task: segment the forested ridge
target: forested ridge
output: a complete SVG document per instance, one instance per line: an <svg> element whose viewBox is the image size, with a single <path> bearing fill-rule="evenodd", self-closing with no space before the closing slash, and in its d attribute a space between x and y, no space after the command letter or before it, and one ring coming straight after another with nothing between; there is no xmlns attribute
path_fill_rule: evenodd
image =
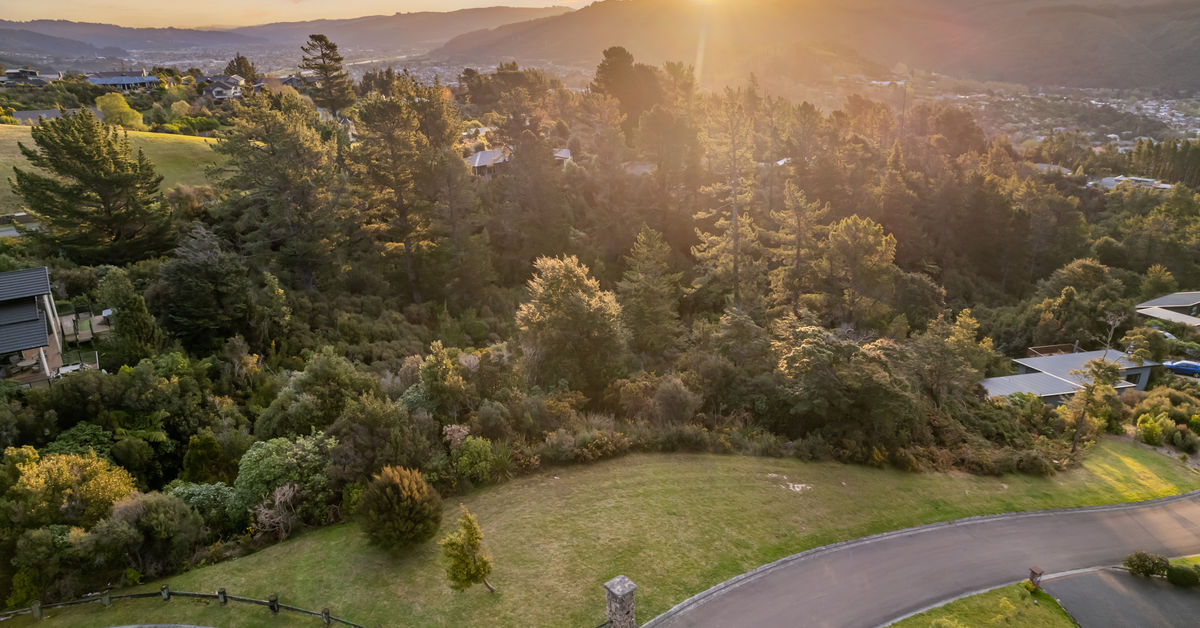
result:
<svg viewBox="0 0 1200 628"><path fill-rule="evenodd" d="M1049 474L1075 463L1099 431L1123 432L1131 417L1160 412L1178 446L1196 448L1186 424L1200 388L1158 372L1170 395L1116 395L1112 370L1093 364L1090 384L1066 405L1051 409L1033 395L987 400L980 379L1009 372L1009 359L1037 343L1120 348L1144 360L1197 351L1193 331L1173 327L1174 340L1141 326L1132 305L1200 282L1200 198L1182 184L1167 193L1125 186L1106 194L1079 177L1044 176L1003 138L988 138L965 110L925 103L902 112L856 96L832 113L765 94L752 75L738 88L702 93L689 65L642 65L621 47L606 50L588 92L566 90L542 72L505 63L493 71L465 70L453 88L387 69L351 83L333 41L313 35L302 61L319 79L305 95L287 87L244 95L214 149L224 157L210 173L212 187L159 190L153 164L87 110L36 126L11 185L43 228L3 244L0 268L49 265L57 299L113 308L113 333L99 346L104 370L69 374L43 389L7 389L0 410L0 556L0 588L9 606L68 597L244 553L307 526L351 518L385 467L413 468L444 496L550 465L588 462L633 450L730 452L834 460L904 469ZM488 173L473 174L463 158L490 147L504 156Z"/></svg>

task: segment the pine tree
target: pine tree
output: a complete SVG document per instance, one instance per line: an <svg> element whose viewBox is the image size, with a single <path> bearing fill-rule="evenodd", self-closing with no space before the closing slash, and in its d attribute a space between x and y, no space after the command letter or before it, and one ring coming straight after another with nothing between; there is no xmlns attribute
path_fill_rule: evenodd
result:
<svg viewBox="0 0 1200 628"><path fill-rule="evenodd" d="M227 191L222 218L230 222L230 230L236 233L235 246L249 255L250 261L291 279L308 291L316 288L316 270L326 268L333 241L338 235L336 224L343 208L341 183L336 168L336 140L330 137L330 123L320 123L315 112L294 93L249 94L235 106L232 126L217 143L215 150L227 157L222 169L215 174L226 176L218 183Z"/></svg>
<svg viewBox="0 0 1200 628"><path fill-rule="evenodd" d="M11 186L39 227L22 232L26 239L45 255L61 254L80 264L124 264L159 254L170 248L172 238L170 212L159 194L160 177L140 149L135 155L127 136L97 119L90 110L85 108L74 114L63 113L60 118L44 121L31 130L36 150L19 143L19 149L32 166L45 171L46 175L15 168Z"/></svg>
<svg viewBox="0 0 1200 628"><path fill-rule="evenodd" d="M492 560L490 555L482 546L483 534L476 518L464 505L460 505L461 513L457 530L439 541L444 556L447 562L446 571L451 587L456 590L464 590L475 584L483 583L493 594L497 590L487 579L492 570Z"/></svg>
<svg viewBox="0 0 1200 628"><path fill-rule="evenodd" d="M663 239L661 234L644 225L626 261L628 267L617 287L618 299L622 306L622 319L630 334L630 346L634 353L655 362L661 361L667 351L676 346L683 332L683 328L679 321L678 310L680 273L670 273L670 247Z"/></svg>
<svg viewBox="0 0 1200 628"><path fill-rule="evenodd" d="M806 194L790 181L785 185L785 207L783 211L772 212L772 217L779 229L768 236L772 244L771 253L776 266L771 272L772 289L775 303L788 306L793 314L799 315L802 295L813 290L816 284L812 266L819 253L819 234L822 229L820 224L829 212L829 206L809 201Z"/></svg>
<svg viewBox="0 0 1200 628"><path fill-rule="evenodd" d="M257 82L259 76L256 67L249 59L238 52L232 60L225 66L224 73L227 76L239 76L252 84Z"/></svg>
<svg viewBox="0 0 1200 628"><path fill-rule="evenodd" d="M318 82L313 95L316 104L329 110L335 119L339 119L343 110L353 104L356 99L352 84L342 65L344 60L338 51L337 45L322 34L312 34L306 44L302 45L303 57L299 68L313 72Z"/></svg>
<svg viewBox="0 0 1200 628"><path fill-rule="evenodd" d="M143 359L154 356L162 345L162 333L147 309L143 296L137 293L125 272L118 268L110 268L100 284L99 289L103 301L113 312L113 334L104 342L108 348L105 358L111 362L104 365L107 369L127 364L134 365Z"/></svg>

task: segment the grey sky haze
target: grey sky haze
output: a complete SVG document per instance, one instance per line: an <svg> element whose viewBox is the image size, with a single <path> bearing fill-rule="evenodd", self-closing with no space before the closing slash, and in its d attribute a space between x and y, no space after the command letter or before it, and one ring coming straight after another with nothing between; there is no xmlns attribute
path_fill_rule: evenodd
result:
<svg viewBox="0 0 1200 628"><path fill-rule="evenodd" d="M172 26L186 28L221 26L238 26L286 21L298 21L329 18L333 19L417 11L450 11L469 7L499 6L542 7L568 3L554 0L340 0L336 2L324 0L221 0L152 2L145 0L44 0L40 2L25 2L17 0L0 0L0 16L8 20L60 19L84 22L96 22L136 27L159 27Z"/></svg>

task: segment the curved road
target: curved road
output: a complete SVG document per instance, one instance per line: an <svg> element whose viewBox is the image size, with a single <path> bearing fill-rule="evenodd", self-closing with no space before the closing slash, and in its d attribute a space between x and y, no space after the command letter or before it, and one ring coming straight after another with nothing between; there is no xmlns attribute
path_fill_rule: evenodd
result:
<svg viewBox="0 0 1200 628"><path fill-rule="evenodd" d="M1131 552L1141 550L1172 556L1200 554L1200 495L1199 491L1182 496L1135 504L991 516L919 527L818 548L777 561L717 586L686 601L647 624L644 628L789 627L799 626L874 627L943 601L975 591L1012 583L1028 576L1030 566L1040 566L1047 574L1118 563Z"/></svg>

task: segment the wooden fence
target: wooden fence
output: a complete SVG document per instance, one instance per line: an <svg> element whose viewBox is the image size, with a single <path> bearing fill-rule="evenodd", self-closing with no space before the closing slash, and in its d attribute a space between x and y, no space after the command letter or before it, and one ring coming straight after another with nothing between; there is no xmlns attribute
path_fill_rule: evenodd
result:
<svg viewBox="0 0 1200 628"><path fill-rule="evenodd" d="M46 610L89 604L100 603L107 607L115 601L151 598L160 598L164 601L169 601L174 597L208 599L214 599L224 605L230 602L244 603L265 606L274 614L284 611L321 619L325 625L339 624L353 628L366 628L358 624L332 616L327 607L318 612L304 609L280 603L277 595L273 595L264 600L228 595L223 587L214 594L210 593L178 592L171 591L168 585L163 584L158 592L118 595L103 594L70 601L44 605L35 601L30 607L9 611L0 612L0 621L27 614L32 615L36 620L40 620Z"/></svg>

